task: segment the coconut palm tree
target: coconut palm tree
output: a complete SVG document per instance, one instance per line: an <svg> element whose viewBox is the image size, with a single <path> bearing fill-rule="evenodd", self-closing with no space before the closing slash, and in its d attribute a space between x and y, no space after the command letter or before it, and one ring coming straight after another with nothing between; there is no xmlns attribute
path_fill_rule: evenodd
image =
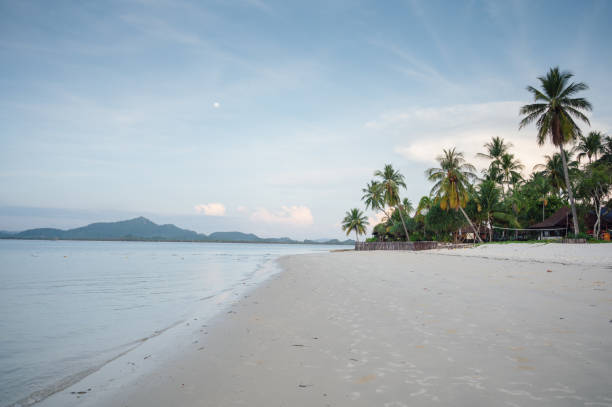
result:
<svg viewBox="0 0 612 407"><path fill-rule="evenodd" d="M486 149L487 153L477 153L475 156L491 160L488 170L484 170L486 178L492 179L501 184L500 167L502 156L508 153L510 148L513 146L512 143L507 143L502 137L492 137L491 141L484 144L484 148Z"/></svg>
<svg viewBox="0 0 612 407"><path fill-rule="evenodd" d="M545 177L541 174L533 174L531 181L531 185L537 195L539 196L538 201L542 203L542 221L546 220L545 219L545 208L548 204L549 199L548 195L551 189L551 185Z"/></svg>
<svg viewBox="0 0 612 407"><path fill-rule="evenodd" d="M416 209L415 215L417 215L426 214L429 209L430 209L434 202L433 201L429 196L422 196L420 200L418 205Z"/></svg>
<svg viewBox="0 0 612 407"><path fill-rule="evenodd" d="M409 236L401 209L402 205L399 193L399 187L406 188L405 179L401 173L393 168L391 164L386 164L381 172L380 170L375 171L374 176L379 178L378 182L380 183L383 191L383 199L385 204L392 208L396 207L399 211L400 216L407 241L409 240Z"/></svg>
<svg viewBox="0 0 612 407"><path fill-rule="evenodd" d="M498 161L502 155L508 153L510 148L513 146L512 143L506 143L504 139L500 137L492 137L491 141L484 144L485 149L487 150L487 153L477 153L476 156L494 161Z"/></svg>
<svg viewBox="0 0 612 407"><path fill-rule="evenodd" d="M391 215L385 210L385 205L382 186L379 182L372 180L366 187L361 190L364 194L361 199L365 202L366 209L371 209L374 211L378 211L380 210L384 212L387 218Z"/></svg>
<svg viewBox="0 0 612 407"><path fill-rule="evenodd" d="M484 180L476 189L476 193L473 195L478 206L478 211L483 213L485 215L489 229L489 241L491 241L493 236L493 231L492 224L494 220L502 221L514 226L518 227L518 223L515 217L509 214L504 212L501 199L501 192L497 187L494 181L490 180Z"/></svg>
<svg viewBox="0 0 612 407"><path fill-rule="evenodd" d="M520 173L524 168L518 159L515 159L513 154L505 153L499 158L498 167L501 174L502 182L502 190L504 193L503 186L504 182L509 190L511 184L515 184L517 180L523 179Z"/></svg>
<svg viewBox="0 0 612 407"><path fill-rule="evenodd" d="M475 171L475 167L465 161L463 153L457 152L455 148L448 150L443 150L443 154L436 158L441 167L437 168L430 168L425 172L429 181L435 182L430 194L439 200L441 209L446 210L451 209L460 210L470 225L479 241L482 242L479 235L471 221L463 209L467 203L468 199L468 188L471 181L476 179Z"/></svg>
<svg viewBox="0 0 612 407"><path fill-rule="evenodd" d="M545 163L534 166L533 170L537 171L546 178L557 195L560 195L559 192L563 191L567 192L566 183L564 179L564 167L563 163L564 161L559 153L555 153L553 156L545 155ZM574 175L578 168L578 162L572 159L572 153L564 150L565 160L571 174Z"/></svg>
<svg viewBox="0 0 612 407"><path fill-rule="evenodd" d="M402 205L403 209L408 216L410 216L410 214L414 209L412 202L408 199L410 198L404 198L402 201Z"/></svg>
<svg viewBox="0 0 612 407"><path fill-rule="evenodd" d="M543 145L547 138L560 149L564 172L564 176L572 211L574 233L579 234L578 219L572 189L570 183L567 164L564 153L563 145L573 141L582 133L574 119L582 121L590 125L589 121L583 112L592 111L592 106L586 99L573 97L576 93L588 89L587 85L581 82L577 83L568 81L573 77L572 73L565 71L559 71L558 66L549 70L546 75L538 78L542 87L542 91L530 86L526 87L528 91L533 94L535 103L522 106L519 113L524 116L520 123L520 129L535 121L538 130L537 139L539 146Z"/></svg>
<svg viewBox="0 0 612 407"><path fill-rule="evenodd" d="M579 136L579 142L575 149L578 153L577 158L579 162L586 156L591 164L593 160L592 159L596 160L599 153L603 151L604 147L602 142L604 137L602 133L598 131L590 131L586 137L582 135Z"/></svg>
<svg viewBox="0 0 612 407"><path fill-rule="evenodd" d="M610 136L605 136L602 143L602 155L598 161L602 161L607 162L612 165L612 137Z"/></svg>
<svg viewBox="0 0 612 407"><path fill-rule="evenodd" d="M342 230L346 231L347 237L354 230L356 234L356 241L359 242L359 235L361 234L366 235L366 228L369 224L367 218L362 211L357 208L354 208L346 212L345 216L342 222Z"/></svg>

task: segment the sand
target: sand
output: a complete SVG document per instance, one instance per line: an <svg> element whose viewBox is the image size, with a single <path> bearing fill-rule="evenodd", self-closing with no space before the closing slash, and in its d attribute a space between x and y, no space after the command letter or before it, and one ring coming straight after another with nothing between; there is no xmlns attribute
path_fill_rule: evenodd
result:
<svg viewBox="0 0 612 407"><path fill-rule="evenodd" d="M46 405L119 406L576 406L612 406L612 245L489 245L479 248L422 252L348 252L291 256L278 260L285 271L273 277L210 324L197 342L184 346L177 355L149 372L118 385L96 388L79 399L68 396L78 385L47 400Z"/></svg>

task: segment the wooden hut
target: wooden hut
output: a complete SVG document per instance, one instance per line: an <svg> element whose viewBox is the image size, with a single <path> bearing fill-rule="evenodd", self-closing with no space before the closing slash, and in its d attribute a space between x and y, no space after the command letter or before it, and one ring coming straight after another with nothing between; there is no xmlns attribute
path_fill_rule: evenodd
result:
<svg viewBox="0 0 612 407"><path fill-rule="evenodd" d="M544 238L557 237L564 236L573 230L572 214L570 208L566 207L562 207L549 217L543 221L528 227L528 229L541 232L540 236Z"/></svg>

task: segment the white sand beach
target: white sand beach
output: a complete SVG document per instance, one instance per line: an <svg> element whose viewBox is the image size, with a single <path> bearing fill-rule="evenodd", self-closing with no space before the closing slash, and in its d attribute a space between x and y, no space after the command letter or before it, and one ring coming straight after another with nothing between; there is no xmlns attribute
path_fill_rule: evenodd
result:
<svg viewBox="0 0 612 407"><path fill-rule="evenodd" d="M183 348L174 359L119 386L102 385L78 399L69 393L79 389L80 384L51 397L42 405L119 406L481 406L612 406L612 245L514 244L482 246L478 248L421 252L350 252L289 256L279 260L285 271L269 280L212 323L200 335L199 341Z"/></svg>

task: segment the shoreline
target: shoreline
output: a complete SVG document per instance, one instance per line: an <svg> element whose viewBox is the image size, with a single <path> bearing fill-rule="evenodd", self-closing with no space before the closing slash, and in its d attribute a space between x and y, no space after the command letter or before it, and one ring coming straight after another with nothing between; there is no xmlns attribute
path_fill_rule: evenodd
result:
<svg viewBox="0 0 612 407"><path fill-rule="evenodd" d="M581 259L565 249L565 259L574 256L574 263L544 266L551 254L534 247L531 263L520 258L524 250L514 253L515 260L476 257L466 249L453 250L455 256L432 252L344 252L284 256L278 260L284 271L272 276L211 321L205 334L198 335L199 343L188 346L147 373L97 396L98 388L78 399L63 396L65 403L44 402L40 406L68 405L83 406L123 405L140 406L168 404L217 406L222 405L427 405L438 402L448 405L571 405L578 403L612 404L612 393L605 378L612 376L612 341L609 334L612 300L606 286L612 283L607 258L587 267L581 266ZM583 252L583 259L595 255Z"/></svg>
<svg viewBox="0 0 612 407"><path fill-rule="evenodd" d="M223 318L226 311L270 278L282 271L276 263L275 258L257 267L247 279L215 295L200 299L209 303L191 310L190 316L183 316L169 325L158 329L143 337L115 347L119 353L109 354L109 358L78 372L60 378L45 388L36 391L6 406L7 407L46 406L58 406L79 405L80 401L95 388L97 394L88 401L102 399L117 390L116 385L125 386L142 376L154 371L167 362L182 356L182 348L198 343L201 333L206 333L206 328L219 318Z"/></svg>

